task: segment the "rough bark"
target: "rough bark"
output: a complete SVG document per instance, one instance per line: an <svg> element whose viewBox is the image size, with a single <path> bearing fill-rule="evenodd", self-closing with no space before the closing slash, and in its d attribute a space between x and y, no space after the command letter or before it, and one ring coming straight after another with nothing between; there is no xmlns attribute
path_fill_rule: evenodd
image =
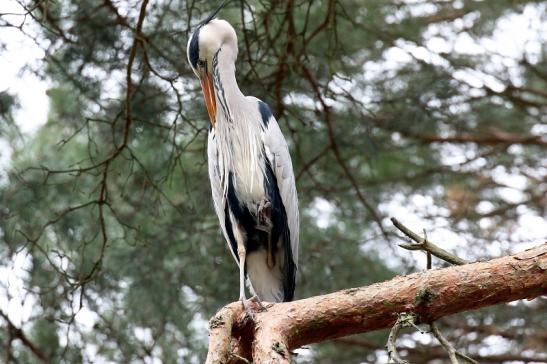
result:
<svg viewBox="0 0 547 364"><path fill-rule="evenodd" d="M234 304L223 307L209 322L209 333L210 337L209 344L209 350L206 363L227 363L232 355L233 350L226 350L231 346L232 331L232 327L236 316L233 309L237 310Z"/></svg>
<svg viewBox="0 0 547 364"><path fill-rule="evenodd" d="M419 322L427 323L447 315L520 299L533 298L547 293L547 243L540 246L517 254L488 261L417 273L402 277L398 276L389 281L359 288L353 288L325 295L313 297L292 302L272 305L266 312L257 313L253 323L246 319L239 303L232 303L221 310L220 314L231 317L227 320L233 325L222 325L211 330L210 351L207 364L245 362L237 357L243 357L256 364L267 363L290 363L290 351L301 346L358 333L371 331L392 326L397 319L397 315L404 312L417 314Z"/></svg>

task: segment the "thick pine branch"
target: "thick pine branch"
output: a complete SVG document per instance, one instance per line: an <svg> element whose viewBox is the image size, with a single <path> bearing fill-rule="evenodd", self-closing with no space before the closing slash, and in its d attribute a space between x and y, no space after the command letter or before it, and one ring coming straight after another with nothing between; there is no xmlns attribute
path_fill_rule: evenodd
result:
<svg viewBox="0 0 547 364"><path fill-rule="evenodd" d="M355 288L287 303L271 305L266 312L257 313L254 324L245 318L240 302L232 303L221 310L211 321L211 346L207 361L208 364L245 362L244 358L256 364L267 363L290 363L290 350L309 344L354 334L376 330L392 326L397 319L397 314L405 312L417 315L419 322L426 323L448 315L520 299L533 298L547 293L547 243L517 254L488 261L417 273L361 288Z"/></svg>

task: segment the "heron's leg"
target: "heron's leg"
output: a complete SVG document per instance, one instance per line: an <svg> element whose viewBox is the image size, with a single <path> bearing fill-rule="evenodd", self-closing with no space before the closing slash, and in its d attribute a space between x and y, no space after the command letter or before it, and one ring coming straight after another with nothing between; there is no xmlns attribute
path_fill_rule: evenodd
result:
<svg viewBox="0 0 547 364"><path fill-rule="evenodd" d="M240 291L239 300L243 301L246 299L245 294L245 273L246 261L245 232L240 224L235 219L230 212L230 219L232 220L234 237L236 241L237 246L236 246L238 258L240 278Z"/></svg>
<svg viewBox="0 0 547 364"><path fill-rule="evenodd" d="M244 245L238 242L237 251L238 249L239 265L240 290L239 299L239 300L244 301L246 300L245 293L245 273L246 255L246 251Z"/></svg>
<svg viewBox="0 0 547 364"><path fill-rule="evenodd" d="M242 303L242 305L247 315L254 321L255 315L253 312L246 299L245 292L245 274L246 254L246 250L244 244L238 239L238 243L237 248L239 260L240 286L240 292L239 299Z"/></svg>

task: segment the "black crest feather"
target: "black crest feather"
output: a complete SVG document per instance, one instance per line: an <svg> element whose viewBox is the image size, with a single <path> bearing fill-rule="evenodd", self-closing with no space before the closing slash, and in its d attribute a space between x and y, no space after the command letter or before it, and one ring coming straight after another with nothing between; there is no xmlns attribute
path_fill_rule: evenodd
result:
<svg viewBox="0 0 547 364"><path fill-rule="evenodd" d="M232 0L224 0L216 10L212 13L205 19L198 25L201 26L202 26L208 23L218 15L218 13Z"/></svg>

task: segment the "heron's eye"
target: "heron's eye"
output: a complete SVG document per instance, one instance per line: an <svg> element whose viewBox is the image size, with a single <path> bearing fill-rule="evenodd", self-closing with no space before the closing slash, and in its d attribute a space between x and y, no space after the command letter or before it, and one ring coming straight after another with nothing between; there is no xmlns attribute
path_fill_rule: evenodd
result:
<svg viewBox="0 0 547 364"><path fill-rule="evenodd" d="M199 69L200 68L205 68L206 66L206 61L201 59L199 59L197 63Z"/></svg>

